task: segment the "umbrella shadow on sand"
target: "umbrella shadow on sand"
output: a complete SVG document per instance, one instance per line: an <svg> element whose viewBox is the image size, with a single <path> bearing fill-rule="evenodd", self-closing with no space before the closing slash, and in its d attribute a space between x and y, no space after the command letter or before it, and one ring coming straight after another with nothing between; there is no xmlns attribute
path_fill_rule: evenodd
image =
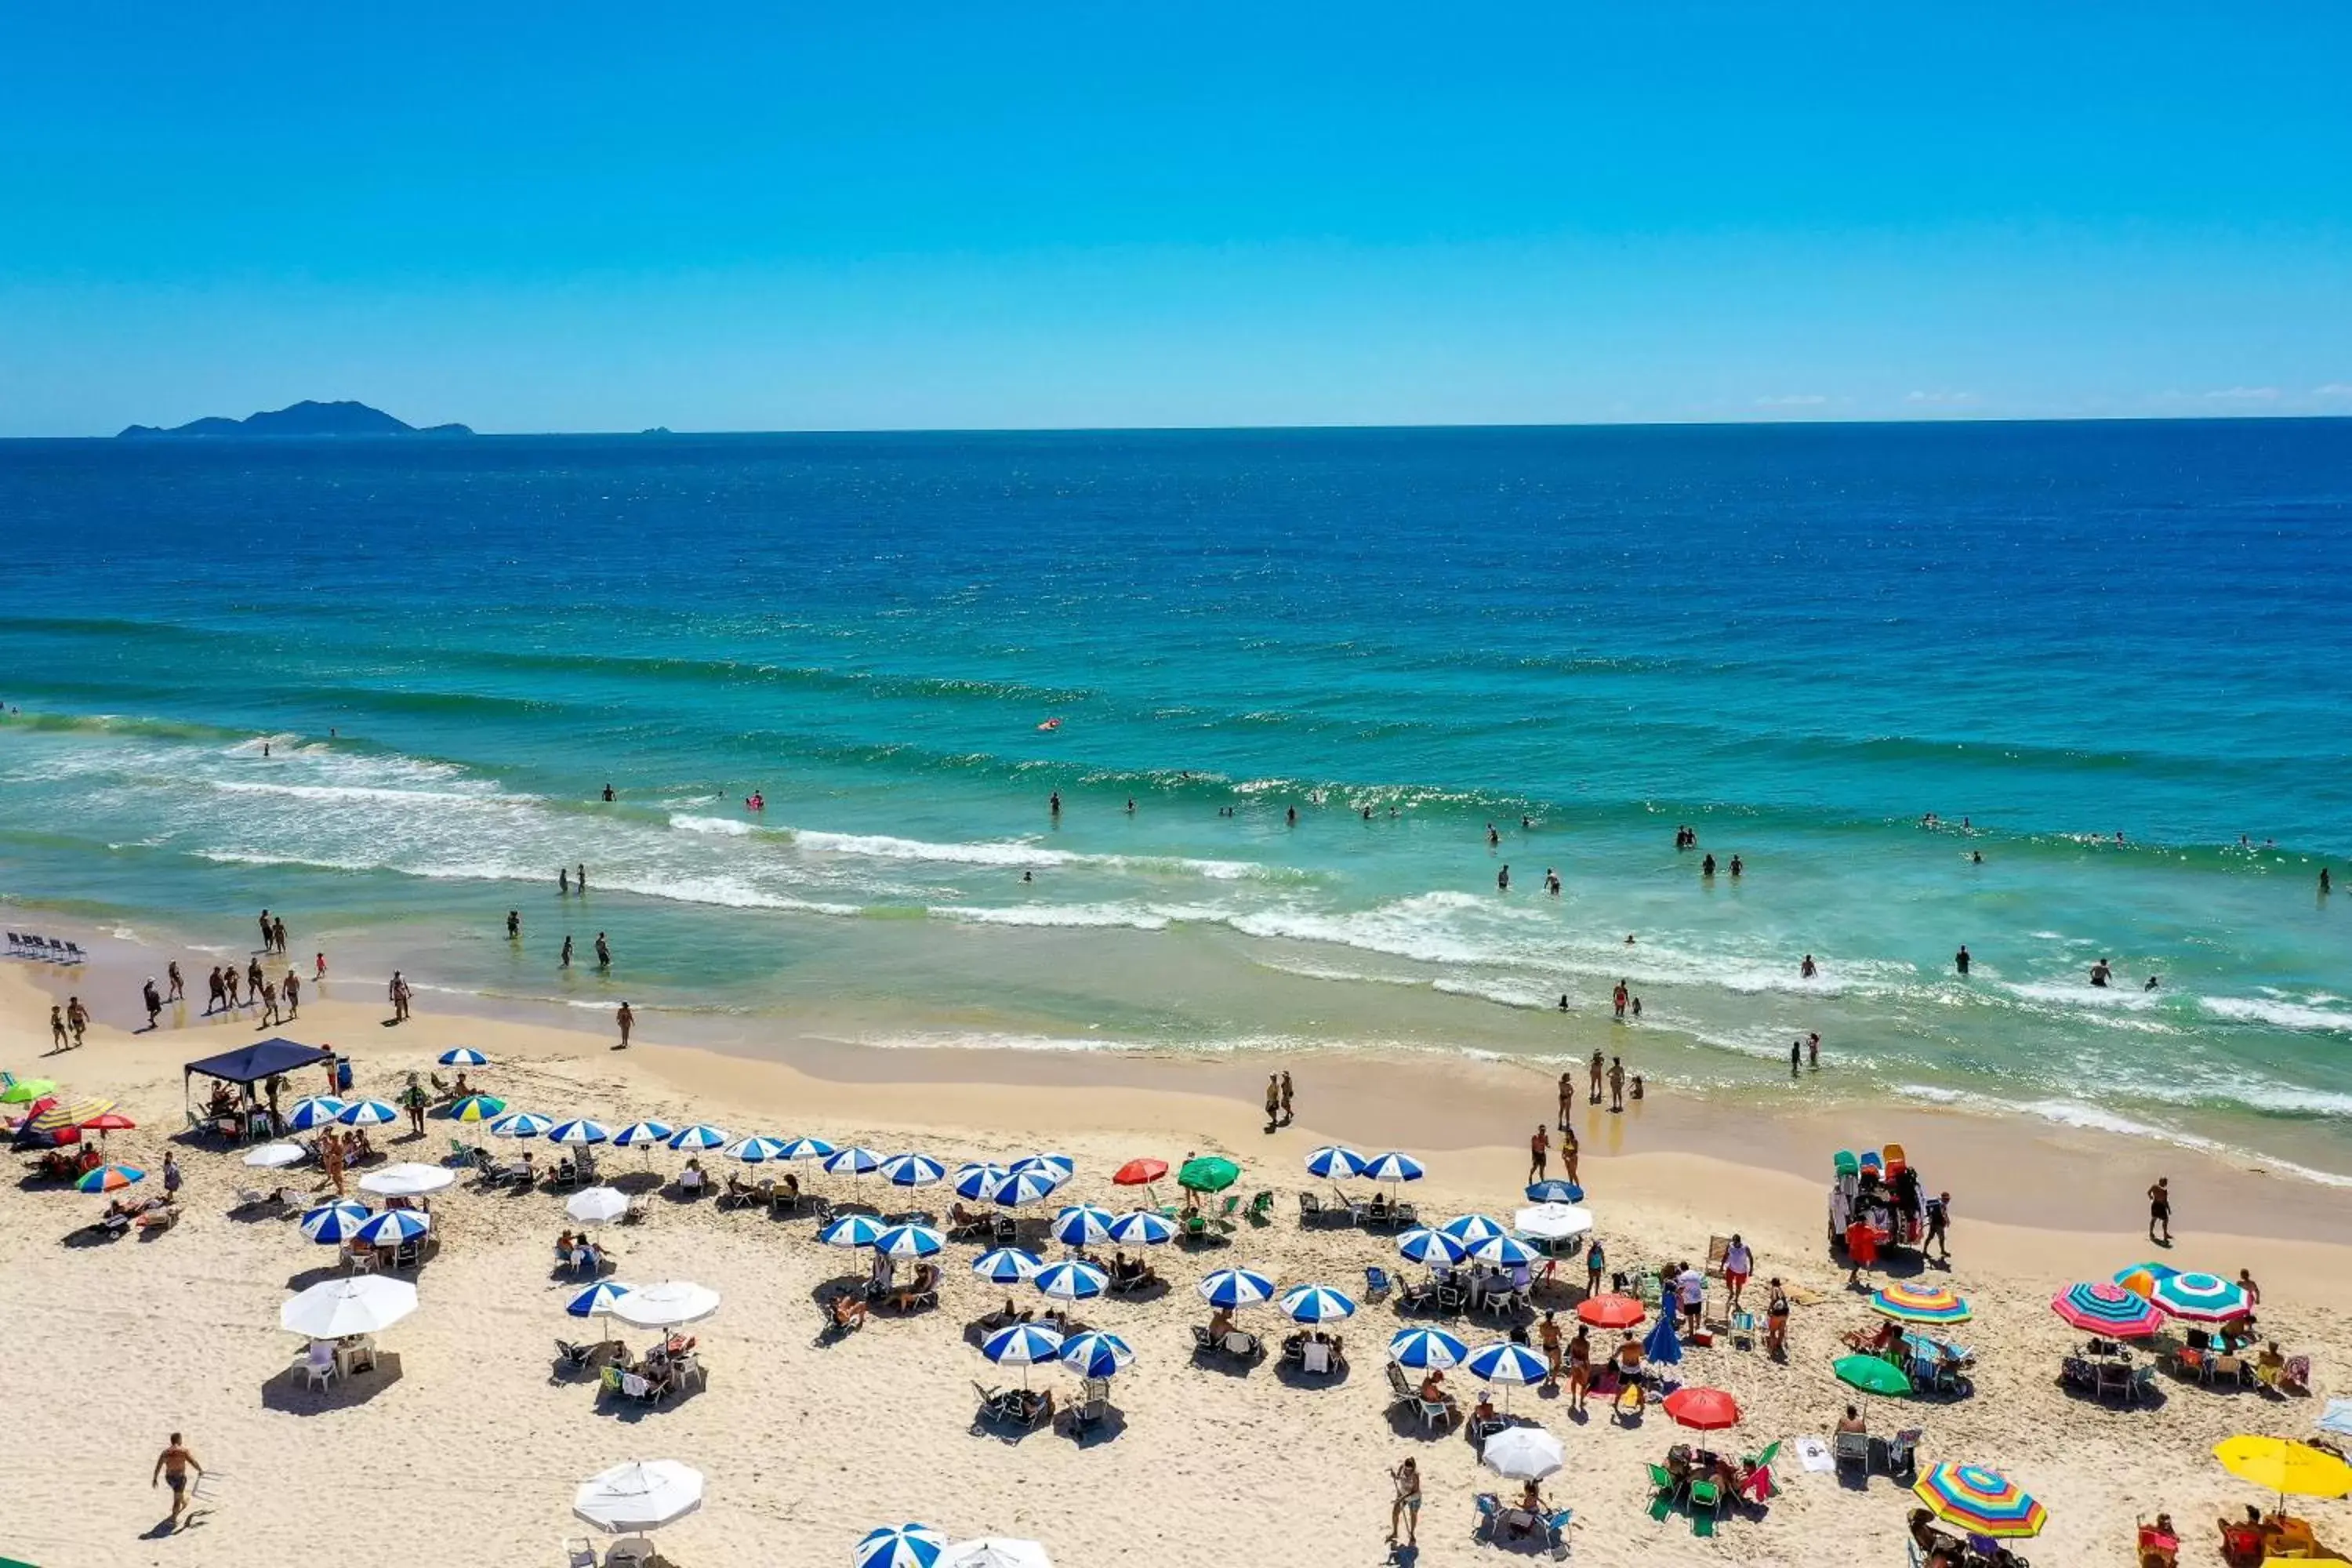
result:
<svg viewBox="0 0 2352 1568"><path fill-rule="evenodd" d="M338 1376L322 1390L310 1387L304 1367L299 1362L265 1380L261 1388L261 1403L266 1409L298 1415L314 1415L359 1406L369 1402L403 1378L402 1360L396 1352L377 1352L374 1370Z"/></svg>
<svg viewBox="0 0 2352 1568"><path fill-rule="evenodd" d="M346 1267L339 1259L295 1273L287 1278L286 1288L289 1290L299 1292L327 1281L349 1278Z"/></svg>

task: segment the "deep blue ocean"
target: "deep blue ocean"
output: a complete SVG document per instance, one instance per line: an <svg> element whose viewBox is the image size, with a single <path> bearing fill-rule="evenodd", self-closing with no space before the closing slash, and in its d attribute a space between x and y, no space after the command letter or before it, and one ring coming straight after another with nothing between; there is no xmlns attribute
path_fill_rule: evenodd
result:
<svg viewBox="0 0 2352 1568"><path fill-rule="evenodd" d="M2352 420L1919 426L0 444L0 512L16 546L1 583L0 869L5 896L152 938L241 951L254 909L286 910L297 949L334 948L339 973L400 962L423 985L606 1008L623 994L679 1026L1055 1048L1475 1050L1545 1064L1604 1033L1670 1084L1785 1093L1791 1035L1822 1031L1838 1093L2004 1107L2352 1173L2352 890L2319 897L2319 868L2352 864ZM1644 1002L1639 1026L1606 1023L1619 978ZM556 868L581 861L592 892L559 896ZM598 930L617 952L608 975L584 956Z"/></svg>

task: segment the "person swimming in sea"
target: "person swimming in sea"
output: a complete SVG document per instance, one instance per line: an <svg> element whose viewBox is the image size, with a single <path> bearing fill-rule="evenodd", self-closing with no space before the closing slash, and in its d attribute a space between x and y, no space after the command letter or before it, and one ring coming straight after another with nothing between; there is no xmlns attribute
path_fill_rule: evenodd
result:
<svg viewBox="0 0 2352 1568"><path fill-rule="evenodd" d="M1729 863L1729 876L1736 880L1742 876L1744 871L1744 864L1740 856L1735 852Z"/></svg>
<svg viewBox="0 0 2352 1568"><path fill-rule="evenodd" d="M2095 988L2107 988L2110 983L2112 973L2111 962L2104 956L2093 965L2089 973L2089 984Z"/></svg>
<svg viewBox="0 0 2352 1568"><path fill-rule="evenodd" d="M1562 1013L1566 1013L1571 1011L1570 998L1567 994L1562 994L1559 999L1557 1010Z"/></svg>
<svg viewBox="0 0 2352 1568"><path fill-rule="evenodd" d="M1702 864L1702 878L1711 878L1716 874L1717 865L1714 856L1710 853L1704 858Z"/></svg>
<svg viewBox="0 0 2352 1568"><path fill-rule="evenodd" d="M615 800L615 793L613 786L607 782L603 788L602 795L604 802L611 803Z"/></svg>
<svg viewBox="0 0 2352 1568"><path fill-rule="evenodd" d="M2330 868L2323 867L2318 877L2318 891L2323 896L2330 894L2332 890Z"/></svg>
<svg viewBox="0 0 2352 1568"><path fill-rule="evenodd" d="M1297 813L1295 805L1286 808L1286 826L1296 827L1297 821Z"/></svg>
<svg viewBox="0 0 2352 1568"><path fill-rule="evenodd" d="M1972 864L1980 865L1984 863L1983 853L1979 850L1972 852L1971 859Z"/></svg>
<svg viewBox="0 0 2352 1568"><path fill-rule="evenodd" d="M1487 825L1486 833L1486 839L1488 846L1492 847L1499 846L1499 833L1491 822Z"/></svg>
<svg viewBox="0 0 2352 1568"><path fill-rule="evenodd" d="M1057 789L1049 795L1049 815L1057 818L1062 813L1062 799Z"/></svg>
<svg viewBox="0 0 2352 1568"><path fill-rule="evenodd" d="M1496 883L1499 891L1508 892L1510 883L1509 866L1506 864L1497 871Z"/></svg>
<svg viewBox="0 0 2352 1568"><path fill-rule="evenodd" d="M1125 807L1127 814L1133 815L1136 810L1136 803L1132 797L1128 797Z"/></svg>
<svg viewBox="0 0 2352 1568"><path fill-rule="evenodd" d="M510 941L519 939L520 934L520 919L519 910L510 909L506 921L507 933Z"/></svg>
<svg viewBox="0 0 2352 1568"><path fill-rule="evenodd" d="M1801 965L1801 978L1809 979L1816 977L1818 971L1813 955L1809 952L1803 956Z"/></svg>
<svg viewBox="0 0 2352 1568"><path fill-rule="evenodd" d="M1961 977L1968 977L1972 958L1967 946L1964 942L1956 952L1954 961L1958 973Z"/></svg>
<svg viewBox="0 0 2352 1568"><path fill-rule="evenodd" d="M2147 978L2142 989L2147 992L2152 992L2159 989L2159 979L2157 975L2151 974Z"/></svg>
<svg viewBox="0 0 2352 1568"><path fill-rule="evenodd" d="M1022 874L1022 881L1025 884L1031 883L1034 880L1032 872L1024 869Z"/></svg>

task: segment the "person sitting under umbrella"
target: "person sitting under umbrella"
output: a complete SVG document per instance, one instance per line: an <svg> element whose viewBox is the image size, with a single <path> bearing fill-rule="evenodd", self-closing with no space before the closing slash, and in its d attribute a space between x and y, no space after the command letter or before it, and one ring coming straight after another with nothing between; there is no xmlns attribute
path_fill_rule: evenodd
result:
<svg viewBox="0 0 2352 1568"><path fill-rule="evenodd" d="M1911 1510L1907 1520L1910 1535L1928 1568L1960 1568L1963 1560L1964 1543L1933 1527L1934 1515L1927 1508L1917 1508Z"/></svg>
<svg viewBox="0 0 2352 1568"><path fill-rule="evenodd" d="M1420 1386L1419 1396L1423 1402L1444 1405L1450 1420L1458 1418L1461 1413L1457 1400L1444 1389L1443 1372L1433 1366L1427 1370Z"/></svg>
<svg viewBox="0 0 2352 1568"><path fill-rule="evenodd" d="M1533 1478L1525 1481L1516 1513L1510 1523L1510 1533L1514 1539L1524 1539L1532 1531L1538 1521L1549 1519L1551 1510L1540 1489L1539 1482Z"/></svg>

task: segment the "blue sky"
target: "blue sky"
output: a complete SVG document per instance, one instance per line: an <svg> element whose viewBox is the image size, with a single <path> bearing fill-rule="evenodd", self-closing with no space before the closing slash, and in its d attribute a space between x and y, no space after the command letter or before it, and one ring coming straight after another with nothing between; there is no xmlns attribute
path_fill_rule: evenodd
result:
<svg viewBox="0 0 2352 1568"><path fill-rule="evenodd" d="M0 28L0 435L84 434L333 395L494 430L1370 423L2352 413L2352 12L2340 5L1916 7L1704 5L773 5L6 7Z"/></svg>

